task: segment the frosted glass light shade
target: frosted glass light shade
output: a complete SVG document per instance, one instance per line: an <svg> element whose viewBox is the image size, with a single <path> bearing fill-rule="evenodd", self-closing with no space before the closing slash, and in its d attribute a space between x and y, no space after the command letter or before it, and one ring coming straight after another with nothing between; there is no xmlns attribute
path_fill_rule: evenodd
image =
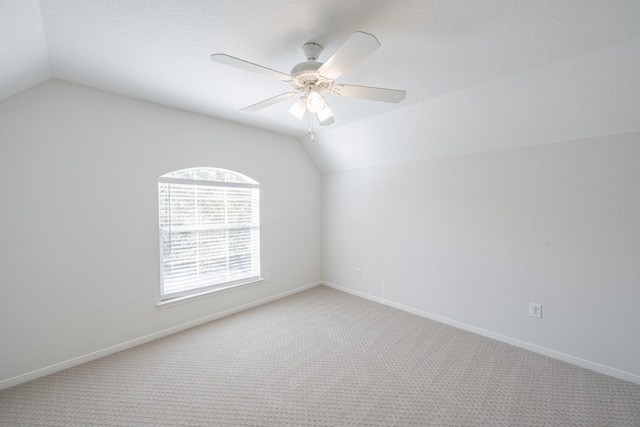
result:
<svg viewBox="0 0 640 427"><path fill-rule="evenodd" d="M328 104L325 104L325 107L320 111L316 114L316 116L319 122L322 126L334 123L333 114Z"/></svg>
<svg viewBox="0 0 640 427"><path fill-rule="evenodd" d="M313 86L308 89L309 91L307 97L307 108L310 112L314 113L318 113L323 109L325 105L325 101L324 97L320 93L317 87Z"/></svg>
<svg viewBox="0 0 640 427"><path fill-rule="evenodd" d="M306 107L307 103L306 101L306 97L302 96L297 102L293 104L289 110L289 114L290 113L299 120L302 120L306 111Z"/></svg>

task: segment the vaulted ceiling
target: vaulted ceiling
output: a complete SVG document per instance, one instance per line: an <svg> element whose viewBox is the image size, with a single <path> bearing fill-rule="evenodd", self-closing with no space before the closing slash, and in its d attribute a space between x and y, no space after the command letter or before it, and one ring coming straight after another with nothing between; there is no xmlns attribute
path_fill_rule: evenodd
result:
<svg viewBox="0 0 640 427"><path fill-rule="evenodd" d="M210 61L211 53L224 53L289 74L292 66L305 60L301 48L305 42L317 42L325 49L318 60L324 61L357 30L375 34L382 47L341 76L337 82L407 90L407 98L398 105L328 96L336 123L316 130L318 134L424 102L640 38L640 0L403 0L305 0L240 0L232 2L217 0L1 0L0 5L0 100L53 77L185 110L239 122L296 137L306 136L306 119L301 122L286 112L294 100L286 101L254 113L238 112L241 108L290 90L288 83Z"/></svg>

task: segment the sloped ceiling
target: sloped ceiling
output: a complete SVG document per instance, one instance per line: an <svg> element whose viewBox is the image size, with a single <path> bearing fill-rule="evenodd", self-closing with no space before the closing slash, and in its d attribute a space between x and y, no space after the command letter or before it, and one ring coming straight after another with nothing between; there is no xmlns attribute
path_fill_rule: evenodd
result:
<svg viewBox="0 0 640 427"><path fill-rule="evenodd" d="M50 65L39 2L35 0L3 0L0 5L0 100L4 99L19 92L53 77Z"/></svg>
<svg viewBox="0 0 640 427"><path fill-rule="evenodd" d="M304 59L300 46L312 40L325 47L319 61L325 60L357 30L374 34L383 46L339 78L338 82L407 90L407 98L399 105L352 99L329 97L336 123L314 131L329 138L335 129L430 100L640 38L640 0L406 0L402 1L374 0L271 0L241 0L233 2L217 0L3 0L0 4L0 100L53 77L173 107L243 123L300 138L306 135L306 119L302 123L287 113L291 100L254 113L237 112L241 108L291 89L288 83L211 62L210 53L226 53L288 74L292 66Z"/></svg>

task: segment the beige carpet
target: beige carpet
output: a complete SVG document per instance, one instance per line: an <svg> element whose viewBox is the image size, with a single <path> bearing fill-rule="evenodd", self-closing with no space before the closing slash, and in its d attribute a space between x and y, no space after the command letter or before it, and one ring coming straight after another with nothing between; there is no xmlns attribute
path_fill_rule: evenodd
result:
<svg viewBox="0 0 640 427"><path fill-rule="evenodd" d="M0 426L107 426L166 425L170 426L369 425L459 425L640 426L640 386L574 366L322 286L311 290L0 392Z"/></svg>

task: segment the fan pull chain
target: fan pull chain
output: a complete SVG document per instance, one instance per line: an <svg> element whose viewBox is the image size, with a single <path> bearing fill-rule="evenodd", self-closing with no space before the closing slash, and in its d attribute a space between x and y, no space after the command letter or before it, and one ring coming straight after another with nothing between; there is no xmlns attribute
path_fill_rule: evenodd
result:
<svg viewBox="0 0 640 427"><path fill-rule="evenodd" d="M307 113L308 121L308 133L310 136L310 141L313 142L314 142L313 123L313 119L311 113Z"/></svg>

